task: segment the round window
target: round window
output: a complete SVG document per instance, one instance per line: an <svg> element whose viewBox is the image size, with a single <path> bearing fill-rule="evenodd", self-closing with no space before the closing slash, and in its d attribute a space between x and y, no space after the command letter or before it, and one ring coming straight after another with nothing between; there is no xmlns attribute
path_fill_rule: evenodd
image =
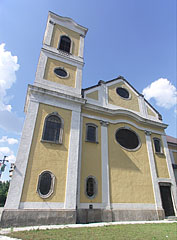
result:
<svg viewBox="0 0 177 240"><path fill-rule="evenodd" d="M119 87L116 89L117 94L123 98L124 98L128 99L129 97L129 93L125 88Z"/></svg>
<svg viewBox="0 0 177 240"><path fill-rule="evenodd" d="M66 70L62 68L58 67L60 68L55 68L54 71L54 73L58 76L62 78L67 78L68 76L68 74Z"/></svg>
<svg viewBox="0 0 177 240"><path fill-rule="evenodd" d="M136 133L130 130L125 128L120 128L122 129L118 129L116 133L116 136L115 136L118 143L123 147L130 150L135 150L140 144L140 143L139 139Z"/></svg>

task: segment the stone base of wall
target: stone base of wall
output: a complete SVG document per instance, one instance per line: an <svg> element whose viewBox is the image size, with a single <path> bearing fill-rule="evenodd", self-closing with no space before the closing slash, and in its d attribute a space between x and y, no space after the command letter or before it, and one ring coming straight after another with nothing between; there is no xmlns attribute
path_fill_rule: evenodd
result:
<svg viewBox="0 0 177 240"><path fill-rule="evenodd" d="M76 211L74 210L26 210L22 210L18 209L20 210L4 210L1 217L1 222L0 226L3 227L8 227L27 226L48 225L65 224L72 224L76 223Z"/></svg>
<svg viewBox="0 0 177 240"><path fill-rule="evenodd" d="M17 210L4 210L1 217L1 222L0 227L11 227L26 226L49 225L63 224L86 223L103 222L126 221L145 221L160 220L165 218L163 210L156 211L154 210L116 210L94 209L83 209L73 210L28 210L21 209Z"/></svg>
<svg viewBox="0 0 177 240"><path fill-rule="evenodd" d="M164 211L162 210L157 210L159 211L153 210L113 210L95 209L78 209L77 212L77 223L86 223L101 222L105 222L124 221L144 221L161 220L165 218Z"/></svg>

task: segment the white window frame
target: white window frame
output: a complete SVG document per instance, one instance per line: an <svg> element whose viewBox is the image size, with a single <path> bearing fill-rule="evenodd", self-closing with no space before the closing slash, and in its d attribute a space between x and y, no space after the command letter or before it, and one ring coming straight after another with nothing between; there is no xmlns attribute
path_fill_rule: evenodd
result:
<svg viewBox="0 0 177 240"><path fill-rule="evenodd" d="M94 143L98 143L98 126L96 124L92 123L86 123L86 130L85 141L88 142ZM87 135L88 131L88 127L90 127L88 126L95 127L96 131L95 129L95 141L90 141L87 137L88 133Z"/></svg>
<svg viewBox="0 0 177 240"><path fill-rule="evenodd" d="M57 112L52 112L54 113L49 114L45 117L43 130L42 137L41 141L44 142L59 144L62 144L63 139L64 123L63 119L62 118ZM46 129L46 125L47 119L51 116L58 116L56 117L60 118L61 122L61 125L59 135L59 139L54 141L45 140L44 137Z"/></svg>
<svg viewBox="0 0 177 240"><path fill-rule="evenodd" d="M55 176L51 171L45 170L42 172L41 172L38 178L37 191L37 192L41 198L45 199L49 197L53 194L54 190L55 180ZM40 182L43 174L46 174L44 173L49 173L51 176L51 184L50 189L48 193L48 194L45 195L41 194L39 186L40 186Z"/></svg>
<svg viewBox="0 0 177 240"><path fill-rule="evenodd" d="M96 196L98 192L98 183L96 177L92 176L94 175L89 175L85 180L85 193L86 197L90 199L94 199ZM95 179L94 180L94 193L92 197L91 195L91 197L87 195L87 182L89 178Z"/></svg>

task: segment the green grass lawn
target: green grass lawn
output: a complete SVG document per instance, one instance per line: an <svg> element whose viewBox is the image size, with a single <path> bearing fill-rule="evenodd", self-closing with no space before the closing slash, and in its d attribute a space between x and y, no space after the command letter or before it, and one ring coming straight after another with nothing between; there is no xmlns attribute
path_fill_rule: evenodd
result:
<svg viewBox="0 0 177 240"><path fill-rule="evenodd" d="M7 236L18 238L25 240L73 240L95 240L99 239L102 240L165 240L177 240L177 223L163 223L161 224L139 224L119 225L99 227L75 228L69 228L53 230L36 230L20 232L13 232Z"/></svg>

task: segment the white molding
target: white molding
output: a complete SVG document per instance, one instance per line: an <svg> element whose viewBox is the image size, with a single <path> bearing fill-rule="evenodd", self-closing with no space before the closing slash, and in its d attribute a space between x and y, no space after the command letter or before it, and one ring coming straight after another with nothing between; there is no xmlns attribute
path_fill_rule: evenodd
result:
<svg viewBox="0 0 177 240"><path fill-rule="evenodd" d="M80 120L80 112L78 112L72 111L71 127L70 136L70 140L68 158L67 177L66 186L65 201L64 208L67 209L76 209L77 193L77 185L78 169L79 149L79 140Z"/></svg>
<svg viewBox="0 0 177 240"><path fill-rule="evenodd" d="M48 90L34 86L29 85L28 90L28 102L26 102L26 104L27 106L30 98L32 101L46 104L50 105L67 109L76 111L80 111L80 109L78 109L78 106L83 105L85 101L81 98L76 98L78 97L71 96L56 92Z"/></svg>
<svg viewBox="0 0 177 240"><path fill-rule="evenodd" d="M84 36L82 35L80 35L80 39L79 50L79 55L78 53L79 57L83 58L84 44Z"/></svg>
<svg viewBox="0 0 177 240"><path fill-rule="evenodd" d="M51 12L49 12L48 17L48 21L50 20L55 23L53 24L58 24L67 28L78 33L83 35L84 36L85 36L88 30L88 29L78 24L72 19L67 17L63 17Z"/></svg>
<svg viewBox="0 0 177 240"><path fill-rule="evenodd" d="M54 25L53 23L48 20L47 23L47 24L43 40L43 44L50 45L51 43L52 36Z"/></svg>
<svg viewBox="0 0 177 240"><path fill-rule="evenodd" d="M113 209L128 210L156 210L156 206L155 204L141 203L113 203L111 204L112 208ZM159 209L160 210L163 208Z"/></svg>
<svg viewBox="0 0 177 240"><path fill-rule="evenodd" d="M171 178L171 183L172 183L171 187L172 199L175 207L174 208L176 214L177 216L177 187L175 179L174 172L172 167L172 163L170 157L170 155L167 142L166 135L162 135L162 140L164 148L164 150L166 157L167 166L170 178Z"/></svg>
<svg viewBox="0 0 177 240"><path fill-rule="evenodd" d="M75 86L79 93L80 94L81 94L82 82L82 70L79 66L76 71L76 74L75 79L76 77L76 82Z"/></svg>
<svg viewBox="0 0 177 240"><path fill-rule="evenodd" d="M37 82L39 81L40 83L42 78L43 80L46 65L47 61L47 57L43 51L41 51L40 54L38 63L35 77L34 85L36 81Z"/></svg>
<svg viewBox="0 0 177 240"><path fill-rule="evenodd" d="M176 164L175 163L173 152L177 152L177 151L170 149L169 150L171 161L172 164Z"/></svg>
<svg viewBox="0 0 177 240"><path fill-rule="evenodd" d="M83 59L77 56L67 53L63 51L50 46L44 45L42 49L40 50L43 52L51 58L57 60L62 61L68 64L79 67L83 67L84 65Z"/></svg>
<svg viewBox="0 0 177 240"><path fill-rule="evenodd" d="M151 137L149 134L146 134L146 142L147 150L149 161L151 176L152 180L152 184L154 193L155 202L156 206L156 210L162 209L162 204L161 200L160 191L158 183L156 169L154 157L153 152Z"/></svg>
<svg viewBox="0 0 177 240"><path fill-rule="evenodd" d="M85 117L92 119L99 120L107 122L114 124L123 123L129 124L135 127L140 130L146 131L150 131L150 132L159 134L163 134L163 132L152 130L154 129L141 127L134 123L130 121L122 119L118 120L112 120L108 118L99 117L83 113L82 112L82 116Z"/></svg>
<svg viewBox="0 0 177 240"><path fill-rule="evenodd" d="M155 204L141 203L112 203L111 205L111 209L114 210L156 210L156 206ZM104 205L101 203L80 203L79 208L80 209L89 209L89 205L92 205L93 207L93 209L106 209L106 205ZM157 209L160 210L162 210L162 208Z"/></svg>
<svg viewBox="0 0 177 240"><path fill-rule="evenodd" d="M91 110L97 112L103 113L107 115L114 116L123 115L128 116L132 118L141 123L146 123L146 124L160 127L164 129L167 128L168 125L163 123L160 121L155 121L148 119L145 118L140 115L136 114L138 113L136 112L122 108L112 109L96 105L91 105L93 104L86 103L84 107L85 110Z"/></svg>
<svg viewBox="0 0 177 240"><path fill-rule="evenodd" d="M138 100L140 112L143 117L147 118L148 117L147 110L146 106L145 105L144 97L140 95L139 97L138 95Z"/></svg>
<svg viewBox="0 0 177 240"><path fill-rule="evenodd" d="M101 122L101 150L102 168L102 204L106 206L107 209L110 209L110 197L109 180L109 169L108 152L108 134L107 130L108 124L104 122Z"/></svg>
<svg viewBox="0 0 177 240"><path fill-rule="evenodd" d="M64 203L60 202L48 202L45 201L41 202L20 202L20 207L18 208L23 209L48 209L46 210L55 209L64 209Z"/></svg>
<svg viewBox="0 0 177 240"><path fill-rule="evenodd" d="M16 167L11 181L9 190L6 202L4 209L18 209L19 207L21 197L24 183L27 166L30 151L33 135L36 120L37 116L39 103L30 101L29 104L26 117L23 128L21 140L17 156L16 164L15 162Z"/></svg>

